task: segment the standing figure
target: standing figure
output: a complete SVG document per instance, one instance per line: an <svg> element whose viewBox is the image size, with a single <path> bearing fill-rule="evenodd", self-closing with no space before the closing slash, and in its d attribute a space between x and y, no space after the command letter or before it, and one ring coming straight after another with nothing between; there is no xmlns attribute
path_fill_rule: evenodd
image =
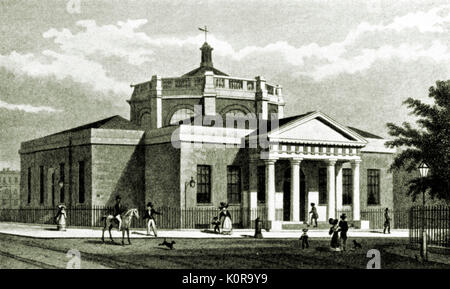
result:
<svg viewBox="0 0 450 289"><path fill-rule="evenodd" d="M214 224L214 233L220 233L220 224L221 224L218 218L219 217L214 217L212 223L213 226Z"/></svg>
<svg viewBox="0 0 450 289"><path fill-rule="evenodd" d="M157 230L155 220L155 215L160 215L160 212L157 212L153 207L153 206L152 202L148 202L145 214L143 218L144 220L147 219L147 235L150 236L150 228L153 232L155 237L157 237Z"/></svg>
<svg viewBox="0 0 450 289"><path fill-rule="evenodd" d="M391 219L389 213L389 209L387 208L385 209L384 218L385 218L383 234L385 234L387 229L388 233L389 235L390 233L390 221Z"/></svg>
<svg viewBox="0 0 450 289"><path fill-rule="evenodd" d="M341 221L340 219L338 226L339 226L340 234L340 240L341 250L345 251L346 249L347 233L349 226L348 228L348 224L346 220L346 215L345 213L340 216Z"/></svg>
<svg viewBox="0 0 450 289"><path fill-rule="evenodd" d="M123 213L124 209L124 208L121 203L121 197L118 195L115 200L116 200L116 205L115 203L113 215L116 220L117 220L119 224L118 226L118 230L121 231L121 227L122 223L121 214Z"/></svg>
<svg viewBox="0 0 450 289"><path fill-rule="evenodd" d="M331 226L329 232L330 236L331 234L332 236L330 244L330 249L333 251L340 251L339 246L339 231L338 220L336 219L331 218L330 217L329 222Z"/></svg>
<svg viewBox="0 0 450 289"><path fill-rule="evenodd" d="M309 213L311 216L310 221L310 225L312 225L314 219L315 224L314 228L315 227L319 226L317 224L317 220L319 216L318 215L316 206L315 208L315 203L311 203L311 211Z"/></svg>
<svg viewBox="0 0 450 289"><path fill-rule="evenodd" d="M219 220L221 221L222 227L222 233L225 234L231 234L232 230L232 224L231 215L229 211L227 210L228 206L229 205L221 201L219 209L221 210L219 214Z"/></svg>
<svg viewBox="0 0 450 289"><path fill-rule="evenodd" d="M303 229L303 233L300 238L302 249L309 248L308 235L307 236L308 229L304 228L306 229Z"/></svg>
<svg viewBox="0 0 450 289"><path fill-rule="evenodd" d="M58 210L58 211L55 217L56 222L58 231L66 231L66 217L67 219L66 210L66 206L63 204L61 204L57 206Z"/></svg>

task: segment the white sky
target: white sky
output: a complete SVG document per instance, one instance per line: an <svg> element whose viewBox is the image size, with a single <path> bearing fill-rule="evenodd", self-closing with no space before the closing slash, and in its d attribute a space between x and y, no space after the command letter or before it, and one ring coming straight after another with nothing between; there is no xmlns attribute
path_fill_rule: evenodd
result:
<svg viewBox="0 0 450 289"><path fill-rule="evenodd" d="M360 128L387 137L385 123L411 120L402 102L408 97L427 99L428 88L438 80L449 80L450 50L450 6L447 1L198 1L80 1L79 14L67 8L68 0L38 1L6 1L0 3L2 42L0 46L0 165L18 167L20 142L116 114L129 118L129 108L126 102L131 92L129 84L148 80L153 75L178 76L197 67L200 61L200 50L204 35L196 28L207 25L210 31L208 42L214 47L213 58L215 67L231 75L243 77L264 76L269 82L282 84L286 102L286 116L319 109L344 124Z"/></svg>

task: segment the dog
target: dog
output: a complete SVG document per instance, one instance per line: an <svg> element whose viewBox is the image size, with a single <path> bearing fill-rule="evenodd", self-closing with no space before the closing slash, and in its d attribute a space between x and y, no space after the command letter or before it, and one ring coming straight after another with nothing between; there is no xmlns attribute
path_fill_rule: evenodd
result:
<svg viewBox="0 0 450 289"><path fill-rule="evenodd" d="M167 242L165 237L164 240L161 244L158 245L161 246L165 246L172 250L173 249L174 249L173 245L177 243L175 241Z"/></svg>
<svg viewBox="0 0 450 289"><path fill-rule="evenodd" d="M355 240L353 240L353 245L354 245L353 249L362 249L362 245Z"/></svg>

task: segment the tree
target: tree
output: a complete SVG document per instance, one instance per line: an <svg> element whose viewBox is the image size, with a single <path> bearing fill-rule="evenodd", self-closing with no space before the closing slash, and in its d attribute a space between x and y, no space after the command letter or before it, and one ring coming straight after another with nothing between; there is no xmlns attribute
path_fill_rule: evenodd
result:
<svg viewBox="0 0 450 289"><path fill-rule="evenodd" d="M412 179L409 183L408 193L415 199L417 195L427 190L432 198L437 198L450 201L450 80L446 81L436 81L436 87L430 87L428 96L434 100L434 104L426 104L417 99L409 98L403 103L412 110L411 114L418 116L416 129L409 122L404 122L401 127L391 123L387 123L390 135L395 137L392 141L388 141L386 145L392 148L396 147L403 149L395 158L391 166L391 170L398 169L405 169L409 172L413 171L417 171L417 167L423 160L430 168L429 175L425 178L417 177Z"/></svg>

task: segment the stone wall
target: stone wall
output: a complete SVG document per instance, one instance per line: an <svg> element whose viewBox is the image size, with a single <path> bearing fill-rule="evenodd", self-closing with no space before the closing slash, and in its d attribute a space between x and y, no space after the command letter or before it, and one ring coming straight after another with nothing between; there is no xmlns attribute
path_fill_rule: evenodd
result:
<svg viewBox="0 0 450 289"><path fill-rule="evenodd" d="M182 202L184 205L184 190L185 182L189 182L192 176L197 183L197 165L207 165L211 166L211 203L207 204L197 204L196 198L197 186L194 188L187 187L186 205L188 208L197 206L206 207L218 207L221 202L227 202L227 166L232 165L241 167L241 184L242 188L241 203L245 193L243 192L248 190L248 154L246 150L238 147L227 147L221 144L213 144L207 143L201 144L181 143L181 171L180 188L182 188ZM241 204L229 204L232 206Z"/></svg>
<svg viewBox="0 0 450 289"><path fill-rule="evenodd" d="M360 193L361 211L366 209L387 208L393 209L394 205L393 190L393 174L389 172L389 168L393 160L394 154L376 153L362 153L361 156L362 161L360 165ZM367 205L367 169L380 169L380 205Z"/></svg>
<svg viewBox="0 0 450 289"><path fill-rule="evenodd" d="M173 147L171 143L164 143L160 144L145 145L145 202L151 201L157 207L165 206L175 208L180 208L180 150Z"/></svg>
<svg viewBox="0 0 450 289"><path fill-rule="evenodd" d="M93 196L92 201L92 205L106 205L110 206L114 205L116 196L120 195L123 203L127 208L143 206L145 201L145 185L144 174L145 168L143 147L139 145L92 145L92 192Z"/></svg>
<svg viewBox="0 0 450 289"><path fill-rule="evenodd" d="M91 197L92 183L90 164L91 164L91 147L88 145L73 146L71 150L72 157L70 170L69 147L62 147L54 149L21 154L20 201L22 207L52 206L52 203L57 204L61 203L61 194L64 194L64 204L70 204L70 190L72 193L72 204L75 205L79 204L78 185L78 171L79 161L85 161L85 200L84 204L88 204ZM44 202L40 204L40 166L44 166ZM28 168L31 168L31 202L28 204ZM60 164L64 164L64 185L62 189L58 185L61 179L60 168ZM54 202L52 202L52 187L54 190ZM52 174L54 173L54 181L52 184Z"/></svg>

